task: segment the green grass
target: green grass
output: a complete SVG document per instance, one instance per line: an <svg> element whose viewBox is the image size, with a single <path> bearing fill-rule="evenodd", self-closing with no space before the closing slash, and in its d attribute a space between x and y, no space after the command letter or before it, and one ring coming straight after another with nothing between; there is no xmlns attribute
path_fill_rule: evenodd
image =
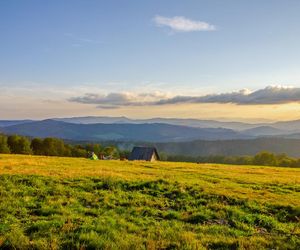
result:
<svg viewBox="0 0 300 250"><path fill-rule="evenodd" d="M300 169L248 166L157 162L93 161L81 159L11 155L0 155L0 249L300 249Z"/></svg>

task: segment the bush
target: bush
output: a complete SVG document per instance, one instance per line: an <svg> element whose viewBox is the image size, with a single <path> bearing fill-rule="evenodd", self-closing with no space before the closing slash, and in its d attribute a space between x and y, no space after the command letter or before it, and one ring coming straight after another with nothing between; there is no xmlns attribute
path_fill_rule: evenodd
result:
<svg viewBox="0 0 300 250"><path fill-rule="evenodd" d="M18 154L32 154L32 151L30 145L30 141L26 137L15 135L11 135L13 136L9 136L7 140L7 143L10 149L11 153Z"/></svg>
<svg viewBox="0 0 300 250"><path fill-rule="evenodd" d="M276 156L272 153L271 153L264 151L254 156L253 163L253 164L257 165L272 166L276 166L277 164L277 160Z"/></svg>
<svg viewBox="0 0 300 250"><path fill-rule="evenodd" d="M2 153L6 154L10 153L10 151L9 147L7 143L7 137L3 135L0 135L0 153Z"/></svg>

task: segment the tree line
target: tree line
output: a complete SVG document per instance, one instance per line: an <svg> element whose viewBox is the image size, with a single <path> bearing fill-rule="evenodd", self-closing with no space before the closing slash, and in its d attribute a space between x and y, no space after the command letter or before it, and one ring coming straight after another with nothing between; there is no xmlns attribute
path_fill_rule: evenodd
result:
<svg viewBox="0 0 300 250"><path fill-rule="evenodd" d="M97 156L101 155L108 158L113 159L117 159L128 156L129 152L125 151L120 151L117 147L113 146L107 146L105 147L101 145L96 143L92 144L76 145L66 144L63 140L55 138L36 138L30 139L24 136L16 135L10 135L8 136L0 134L0 153L10 154L8 153L17 154L37 155L52 156L75 157L88 157L90 152L94 152Z"/></svg>
<svg viewBox="0 0 300 250"><path fill-rule="evenodd" d="M167 156L167 160L176 162L181 161L186 162L209 163L229 164L236 165L254 165L269 166L292 167L300 167L300 159L290 157L285 154L276 154L266 151L262 151L253 156L224 156L220 155L212 156L199 156L197 157L177 155Z"/></svg>
<svg viewBox="0 0 300 250"><path fill-rule="evenodd" d="M94 152L98 156L102 156L111 159L119 159L128 158L130 152L126 150L121 150L115 146L102 146L101 144L91 143L75 145L67 144L63 140L55 138L35 138L31 139L27 137L18 135L11 135L7 136L0 133L0 153L4 153L36 155L52 156L73 157L88 157L90 152ZM265 151L252 156L224 156L220 155L212 156L200 156L196 157L180 155L168 155L160 151L160 157L163 161L186 162L209 163L229 164L236 165L256 165L269 166L292 167L300 167L300 159L290 157L285 154L275 154Z"/></svg>

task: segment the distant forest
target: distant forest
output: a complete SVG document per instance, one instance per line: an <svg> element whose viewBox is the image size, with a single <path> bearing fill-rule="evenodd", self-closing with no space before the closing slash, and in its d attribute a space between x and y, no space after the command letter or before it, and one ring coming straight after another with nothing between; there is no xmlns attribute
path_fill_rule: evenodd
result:
<svg viewBox="0 0 300 250"><path fill-rule="evenodd" d="M292 167L300 167L300 159L290 157L285 154L275 154L267 151L263 151L253 156L224 156L220 155L210 156L201 156L197 157L177 155L169 156L167 157L168 161L172 161L176 162L179 161L186 162L209 163L229 164L234 165L252 165L269 166Z"/></svg>
<svg viewBox="0 0 300 250"><path fill-rule="evenodd" d="M93 152L98 155L102 155L107 158L114 159L124 158L130 153L126 151L120 151L117 147L113 146L107 146L105 147L95 143L93 144L73 145L65 143L63 140L55 138L43 138L45 139L36 138L30 139L24 136L16 135L12 135L8 136L4 135L0 135L0 153L9 154L9 153L16 154L38 155L51 156L74 157L88 157L90 152Z"/></svg>
<svg viewBox="0 0 300 250"><path fill-rule="evenodd" d="M252 139L224 140L216 140L212 141L206 140L196 140L188 142L178 142L160 143L156 143L157 148L161 152L166 152L170 155L180 155L196 157L201 156L221 155L226 156L243 156L248 155L252 156L257 154L263 151L268 151L276 154L280 154L284 153L292 157L296 158L300 158L300 139L291 139L276 137L263 137L261 138Z"/></svg>
<svg viewBox="0 0 300 250"><path fill-rule="evenodd" d="M15 154L40 155L49 156L76 157L88 157L89 153L94 152L97 156L101 155L109 159L119 159L128 158L130 151L126 150L122 150L116 146L112 145L108 146L103 146L97 143L86 143L74 145L73 144L69 144L60 139L54 138L35 138L31 139L27 137L18 135L0 135L0 153L9 154ZM169 155L163 152L160 152L160 158L164 161L186 162L207 163L218 163L222 164L245 165L279 166L284 167L300 167L300 159L290 157L285 154L276 154L265 151L261 151L253 156L224 156L220 155L200 156L176 155Z"/></svg>

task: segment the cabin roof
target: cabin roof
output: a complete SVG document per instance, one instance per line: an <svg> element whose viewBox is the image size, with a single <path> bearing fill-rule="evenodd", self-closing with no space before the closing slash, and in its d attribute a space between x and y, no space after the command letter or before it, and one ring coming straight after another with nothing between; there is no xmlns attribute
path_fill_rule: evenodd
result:
<svg viewBox="0 0 300 250"><path fill-rule="evenodd" d="M159 156L157 152L156 148L152 147L134 147L130 155L129 160L143 160L150 161L153 155L154 153L159 161Z"/></svg>

